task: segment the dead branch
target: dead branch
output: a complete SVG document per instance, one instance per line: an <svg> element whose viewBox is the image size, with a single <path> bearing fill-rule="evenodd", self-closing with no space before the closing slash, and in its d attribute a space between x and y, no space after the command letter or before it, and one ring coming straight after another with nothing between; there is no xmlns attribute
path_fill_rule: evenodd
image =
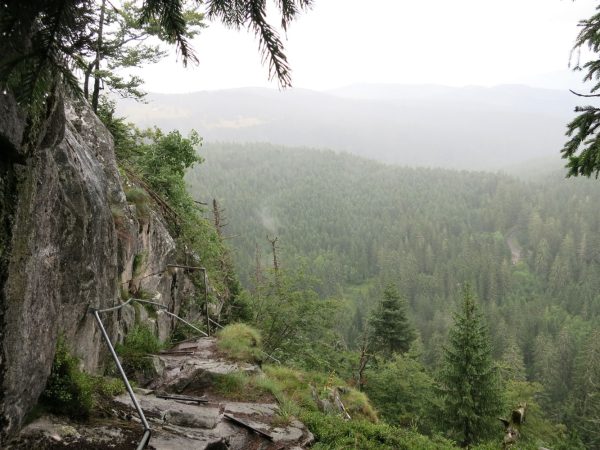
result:
<svg viewBox="0 0 600 450"><path fill-rule="evenodd" d="M498 418L503 424L505 429L505 433L502 446L503 450L509 449L516 444L520 437L521 431L521 427L525 421L525 416L527 405L526 403L522 403L511 412L510 419Z"/></svg>
<svg viewBox="0 0 600 450"><path fill-rule="evenodd" d="M569 90L570 92L575 95L580 97L584 97L588 98L593 97L600 97L600 94L581 94L574 91L570 89Z"/></svg>

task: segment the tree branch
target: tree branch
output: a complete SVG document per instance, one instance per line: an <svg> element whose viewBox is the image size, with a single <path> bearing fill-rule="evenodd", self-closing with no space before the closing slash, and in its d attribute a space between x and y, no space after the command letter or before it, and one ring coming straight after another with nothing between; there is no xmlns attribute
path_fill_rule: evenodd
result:
<svg viewBox="0 0 600 450"><path fill-rule="evenodd" d="M581 94L574 91L570 89L569 90L570 92L575 95L581 97L587 97L585 98L594 97L600 97L600 94Z"/></svg>

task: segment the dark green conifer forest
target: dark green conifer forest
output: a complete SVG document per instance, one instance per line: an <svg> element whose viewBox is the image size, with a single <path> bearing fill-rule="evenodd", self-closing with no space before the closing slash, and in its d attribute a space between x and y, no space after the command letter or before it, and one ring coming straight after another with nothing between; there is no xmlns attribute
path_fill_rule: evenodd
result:
<svg viewBox="0 0 600 450"><path fill-rule="evenodd" d="M527 402L530 421L522 437L526 443L561 442L568 448L595 448L598 390L593 377L582 376L579 367L591 374L597 369L598 360L583 356L592 350L600 324L600 239L599 185L593 180L566 180L559 170L523 179L508 175L390 166L331 151L281 148L264 144L206 144L200 152L206 162L187 174L188 187L197 200L217 199L228 219L227 233L241 282L248 290L248 302L252 304L258 276L272 277L272 248L266 237L278 236L279 271L305 280L297 287L335 310L334 331L320 335L322 344L313 350L317 355L295 356L299 365L334 371L349 379L358 379L389 423L416 425L422 432L449 435L464 445L502 432L498 418L520 403ZM448 380L457 382L461 368L453 364L461 351L472 351L480 360L476 370L491 376L480 396L490 396L488 401L474 400L490 408L467 433L457 425L459 415L438 414L445 409L453 409ZM414 342L409 326L399 347L381 344L397 319L384 313L395 293L407 306L408 324L416 329ZM480 313L466 311L464 301L475 302ZM466 313L476 317L469 329ZM388 328L379 325L388 318ZM279 356L287 358L284 346ZM357 373L366 358L366 368ZM360 358L362 349L370 357ZM473 349L461 346L461 339Z"/></svg>

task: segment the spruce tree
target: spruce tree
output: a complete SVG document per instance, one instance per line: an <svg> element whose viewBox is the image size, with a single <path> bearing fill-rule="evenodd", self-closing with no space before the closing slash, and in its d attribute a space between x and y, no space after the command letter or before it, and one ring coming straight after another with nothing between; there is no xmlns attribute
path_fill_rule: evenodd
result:
<svg viewBox="0 0 600 450"><path fill-rule="evenodd" d="M390 284L385 288L382 299L377 310L371 320L371 324L375 341L386 356L390 356L395 353L404 353L408 351L412 342L415 338L415 333L407 318L406 305L395 286Z"/></svg>
<svg viewBox="0 0 600 450"><path fill-rule="evenodd" d="M574 387L572 394L574 399L576 419L574 425L582 439L589 448L600 449L600 397L600 329L596 329L588 335L575 361L575 374Z"/></svg>
<svg viewBox="0 0 600 450"><path fill-rule="evenodd" d="M478 309L471 288L467 285L463 290L463 297L460 309L454 316L454 325L449 334L448 343L444 350L444 363L440 376L440 386L443 397L443 416L450 433L463 446L468 446L486 436L495 426L495 420L502 407L498 378L491 357L491 347L487 329L484 319Z"/></svg>

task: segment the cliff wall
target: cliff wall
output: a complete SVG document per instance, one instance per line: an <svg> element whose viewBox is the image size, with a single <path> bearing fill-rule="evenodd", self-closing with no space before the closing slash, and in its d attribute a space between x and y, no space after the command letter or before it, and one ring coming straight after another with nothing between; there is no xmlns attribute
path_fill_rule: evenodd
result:
<svg viewBox="0 0 600 450"><path fill-rule="evenodd" d="M23 145L29 134L25 116L10 94L0 95L0 441L19 429L27 412L35 405L51 369L57 337L62 334L87 371L95 372L101 369L106 349L89 309L114 306L120 302L124 292L132 290L151 293L176 314L184 301L193 295L193 285L180 269L167 269L167 264L175 263L175 243L160 216L152 211L141 218L127 201L115 159L111 135L85 103L65 102L57 95L49 103L48 119L38 126L38 138L33 145ZM153 320L130 306L103 317L114 340L121 339L139 318L149 321L162 339L168 337L174 325L171 318L160 312Z"/></svg>

